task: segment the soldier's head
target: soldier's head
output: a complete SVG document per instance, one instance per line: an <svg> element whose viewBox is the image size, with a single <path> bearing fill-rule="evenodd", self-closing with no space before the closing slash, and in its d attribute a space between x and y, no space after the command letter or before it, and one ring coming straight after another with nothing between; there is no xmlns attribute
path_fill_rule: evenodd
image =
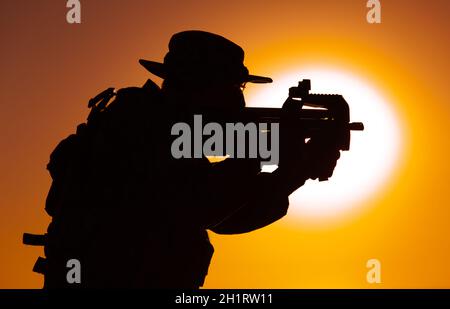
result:
<svg viewBox="0 0 450 309"><path fill-rule="evenodd" d="M244 57L244 52L242 48L224 37L204 31L185 31L173 35L169 43L169 50L164 59L164 63L160 63L146 60L140 60L141 64L150 72L164 79L162 86L162 92L168 99L176 102L198 106L210 106L230 108L244 107L245 103L242 90L246 82L261 83L268 83L273 81L269 78L260 76L250 75L243 63Z"/></svg>

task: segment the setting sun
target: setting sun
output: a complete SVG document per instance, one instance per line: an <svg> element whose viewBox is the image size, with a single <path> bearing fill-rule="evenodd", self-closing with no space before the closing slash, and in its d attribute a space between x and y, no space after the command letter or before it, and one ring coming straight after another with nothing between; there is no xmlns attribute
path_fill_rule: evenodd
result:
<svg viewBox="0 0 450 309"><path fill-rule="evenodd" d="M342 94L350 106L351 121L360 121L364 123L366 129L361 132L352 132L350 151L342 152L333 176L327 182L309 181L291 196L290 220L298 223L299 220L306 224L315 224L330 223L330 221L356 215L366 205L364 202L372 198L389 183L389 178L395 171L395 166L401 152L402 143L401 120L392 103L387 101L379 90L372 86L369 81L346 72L341 69L326 68L315 65L274 76L274 83L255 90L247 97L248 106L279 107L286 98L289 87L295 86L300 79L311 79L311 93Z"/></svg>

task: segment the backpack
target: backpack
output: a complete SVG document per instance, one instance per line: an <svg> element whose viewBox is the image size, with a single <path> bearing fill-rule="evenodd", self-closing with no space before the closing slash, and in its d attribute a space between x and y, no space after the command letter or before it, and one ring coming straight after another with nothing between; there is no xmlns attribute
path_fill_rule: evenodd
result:
<svg viewBox="0 0 450 309"><path fill-rule="evenodd" d="M89 100L88 107L90 111L86 122L78 125L75 133L62 140L51 153L47 168L52 179L52 183L46 199L45 210L52 219L45 234L39 235L23 233L23 244L44 247L45 258L39 256L32 271L45 275L44 288L61 287L69 287L65 276L61 276L61 270L67 271L68 262L66 257L73 256L83 259L83 246L89 237L91 225L82 216L95 201L86 202L86 196L98 187L97 181L104 178L95 177L92 173L102 174L103 170L96 170L97 162L102 159L108 151L107 147L102 147L102 131L107 130L111 127L119 128L123 125L123 121L130 113L139 114L141 109L148 108L148 101L159 101L160 89L153 81L149 80L141 87L132 87L120 89L116 93L114 88L108 88L93 98Z"/></svg>

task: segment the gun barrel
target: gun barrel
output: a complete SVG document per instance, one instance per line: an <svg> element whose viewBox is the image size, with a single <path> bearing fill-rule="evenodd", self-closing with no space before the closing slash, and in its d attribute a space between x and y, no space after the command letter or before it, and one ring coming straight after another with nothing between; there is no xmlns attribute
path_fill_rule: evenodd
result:
<svg viewBox="0 0 450 309"><path fill-rule="evenodd" d="M349 126L349 130L356 131L363 131L364 129L364 124L360 122L352 122L354 123L349 123L348 128Z"/></svg>

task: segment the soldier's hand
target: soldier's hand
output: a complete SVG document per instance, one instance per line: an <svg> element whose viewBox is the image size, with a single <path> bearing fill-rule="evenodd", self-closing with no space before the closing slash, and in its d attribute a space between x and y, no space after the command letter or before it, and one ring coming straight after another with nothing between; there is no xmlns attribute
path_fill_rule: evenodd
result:
<svg viewBox="0 0 450 309"><path fill-rule="evenodd" d="M340 157L340 152L332 143L325 140L315 140L311 139L305 146L305 154L304 158L307 169L308 177L312 179L316 179L325 180L332 176L337 163L337 161Z"/></svg>
<svg viewBox="0 0 450 309"><path fill-rule="evenodd" d="M316 179L325 180L332 176L335 167L340 154L335 142L332 132L322 135L313 137L306 144L304 139L301 125L295 116L300 108L299 103L292 99L287 99L282 108L284 113L281 120L280 129L280 158L277 174L281 180L285 185L288 195L304 184L307 179Z"/></svg>
<svg viewBox="0 0 450 309"><path fill-rule="evenodd" d="M299 187L303 185L305 181L309 178L309 174L305 167L305 141L302 129L302 125L297 117L298 112L301 108L301 104L298 102L288 97L282 108L282 115L280 123L280 155L278 167L276 174L279 179L280 184L285 187L285 191L289 194L296 190Z"/></svg>

